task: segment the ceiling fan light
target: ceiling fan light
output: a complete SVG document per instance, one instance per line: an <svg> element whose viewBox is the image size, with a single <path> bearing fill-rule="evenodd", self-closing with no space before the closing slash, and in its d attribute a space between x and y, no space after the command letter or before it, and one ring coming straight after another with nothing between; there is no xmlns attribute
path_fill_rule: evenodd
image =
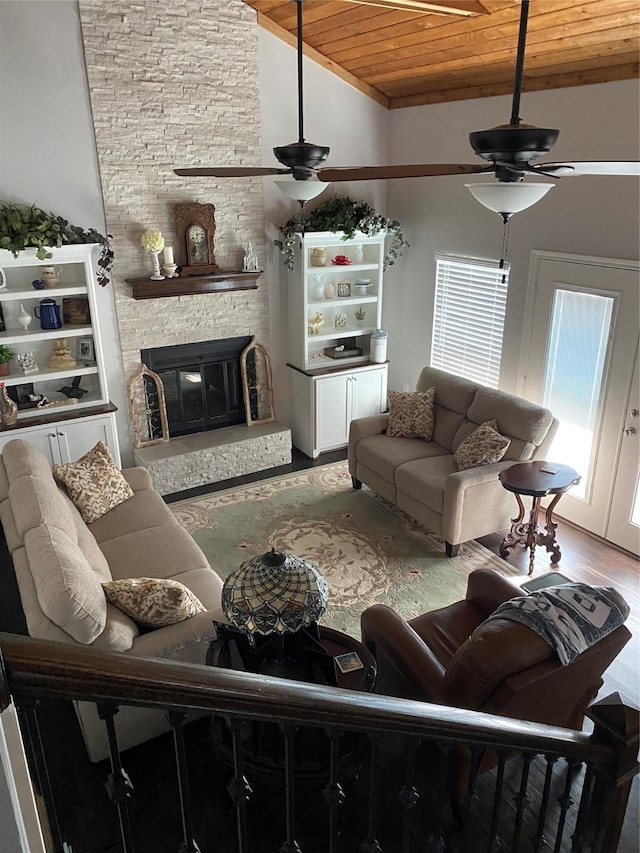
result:
<svg viewBox="0 0 640 853"><path fill-rule="evenodd" d="M316 197L326 188L327 184L312 180L306 181L291 180L287 181L274 181L275 185L286 195L290 198L299 202L304 203Z"/></svg>
<svg viewBox="0 0 640 853"><path fill-rule="evenodd" d="M550 183L540 183L493 182L489 183L470 183L465 185L479 202L490 210L503 216L510 216L531 206L540 200L556 184Z"/></svg>

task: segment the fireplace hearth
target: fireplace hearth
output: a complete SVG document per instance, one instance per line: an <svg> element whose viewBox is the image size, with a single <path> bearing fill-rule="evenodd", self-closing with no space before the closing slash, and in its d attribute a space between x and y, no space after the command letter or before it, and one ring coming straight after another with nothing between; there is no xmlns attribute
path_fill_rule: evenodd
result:
<svg viewBox="0 0 640 853"><path fill-rule="evenodd" d="M246 423L241 374L240 361L241 353L252 340L250 336L231 338L141 350L141 360L150 369L159 375L163 382L170 437L176 437Z"/></svg>

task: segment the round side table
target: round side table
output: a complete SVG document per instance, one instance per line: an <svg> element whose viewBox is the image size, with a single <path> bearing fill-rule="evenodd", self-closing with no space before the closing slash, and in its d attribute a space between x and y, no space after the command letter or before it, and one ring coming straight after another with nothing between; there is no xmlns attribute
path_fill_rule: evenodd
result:
<svg viewBox="0 0 640 853"><path fill-rule="evenodd" d="M551 555L551 562L557 564L562 557L556 538L557 525L552 519L553 512L562 495L574 485L580 482L580 475L570 466L537 460L532 462L520 463L500 472L499 479L505 489L514 493L518 506L518 516L512 520L511 530L500 545L500 555L506 558L510 549L517 544L522 544L530 550L529 575L533 574L535 549L536 545L543 545ZM545 532L538 529L538 519L542 498L550 495L555 495L545 511ZM528 522L524 522L525 510L521 497L523 495L532 496L532 504Z"/></svg>

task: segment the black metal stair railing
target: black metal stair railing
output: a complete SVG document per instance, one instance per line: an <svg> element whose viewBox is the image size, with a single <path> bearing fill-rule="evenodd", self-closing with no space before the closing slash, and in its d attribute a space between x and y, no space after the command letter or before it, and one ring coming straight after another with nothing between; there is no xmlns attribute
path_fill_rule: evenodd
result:
<svg viewBox="0 0 640 853"><path fill-rule="evenodd" d="M140 786L133 787L125 767L129 755L120 753L114 719L123 704L166 710L173 732L174 798L180 818L181 843L161 848L169 853L232 852L218 843L224 829L238 853L356 853L391 853L548 850L578 853L614 853L631 783L637 771L638 713L615 698L604 700L589 711L596 725L592 735L450 708L204 667L116 655L10 635L0 635L3 668L0 674L0 709L13 700L25 726L35 785L46 804L53 853L69 853L72 849L55 809L64 795L48 777L46 756L39 736L37 702L49 699L78 699L96 702L108 734L111 763L106 785L117 818L122 853L134 853L138 842L131 817ZM190 756L185 737L186 714L195 710L206 711L225 724L229 740L227 779L228 812L215 813L216 826L204 827L195 814L190 781ZM281 769L279 780L261 781L253 749L263 736L272 748L278 736L273 766ZM304 773L310 742L325 758L323 784L310 784ZM266 796L268 821L252 819L261 799ZM232 829L221 825L228 818Z"/></svg>

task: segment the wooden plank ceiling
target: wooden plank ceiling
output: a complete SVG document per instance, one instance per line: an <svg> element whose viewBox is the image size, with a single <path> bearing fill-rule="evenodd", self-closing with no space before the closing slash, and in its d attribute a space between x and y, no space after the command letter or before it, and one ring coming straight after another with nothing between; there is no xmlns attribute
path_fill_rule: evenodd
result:
<svg viewBox="0 0 640 853"><path fill-rule="evenodd" d="M432 5L417 0L304 0L302 11L305 53L351 84L390 109L511 93L520 11L520 0L437 0L439 8L452 7L453 14L413 9ZM640 0L531 0L525 60L523 90L530 91L627 79L639 76ZM244 0L257 11L259 24L295 46L297 4L291 0Z"/></svg>

